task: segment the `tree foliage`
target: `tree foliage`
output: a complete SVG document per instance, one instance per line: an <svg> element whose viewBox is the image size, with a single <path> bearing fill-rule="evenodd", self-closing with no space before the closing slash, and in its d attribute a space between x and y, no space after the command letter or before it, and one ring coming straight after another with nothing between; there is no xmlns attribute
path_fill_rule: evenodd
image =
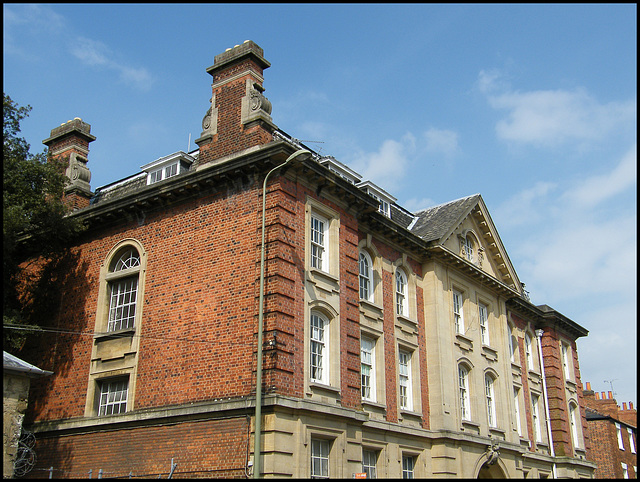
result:
<svg viewBox="0 0 640 482"><path fill-rule="evenodd" d="M38 325L40 320L33 320L24 310L21 301L24 296L24 290L33 287L34 291L30 293L30 299L44 298L46 294L38 291L47 280L33 280L33 269L29 278L35 283L24 284L25 262L33 255L49 263L56 263L67 250L71 240L82 228L80 221L66 215L70 212L63 202L63 197L66 178L64 174L65 160L49 158L45 152L31 155L29 144L20 135L20 123L31 110L31 106L21 107L3 92L3 324L21 324ZM4 329L3 349L10 349L20 345L25 337L18 332ZM48 270L35 270L41 274Z"/></svg>

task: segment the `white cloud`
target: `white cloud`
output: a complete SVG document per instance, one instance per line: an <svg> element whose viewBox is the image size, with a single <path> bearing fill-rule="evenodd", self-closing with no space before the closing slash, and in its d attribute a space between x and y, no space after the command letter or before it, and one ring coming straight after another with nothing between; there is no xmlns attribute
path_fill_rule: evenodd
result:
<svg viewBox="0 0 640 482"><path fill-rule="evenodd" d="M5 55L17 55L28 61L37 61L43 55L41 51L36 51L30 47L32 40L38 36L46 33L48 45L55 44L67 28L65 18L57 13L47 6L31 4L17 5L3 5L3 51Z"/></svg>
<svg viewBox="0 0 640 482"><path fill-rule="evenodd" d="M102 67L116 72L123 83L147 91L153 81L152 75L144 67L134 67L123 61L117 60L117 55L104 43L75 33L66 18L47 6L35 5L5 5L3 10L4 16L4 28L3 33L5 54L18 55L30 62L42 61L41 58L46 55L51 55L51 49L55 49L57 55L61 52L68 53L90 67Z"/></svg>
<svg viewBox="0 0 640 482"><path fill-rule="evenodd" d="M486 95L491 107L497 110L506 111L506 117L496 123L496 135L503 140L544 145L555 145L569 141L583 142L603 139L619 127L627 126L636 120L636 99L623 102L600 103L583 88L571 90L539 90L527 92L513 91L502 79L501 75L495 71L491 72L481 71L476 84L480 92Z"/></svg>
<svg viewBox="0 0 640 482"><path fill-rule="evenodd" d="M449 157L455 155L459 150L458 135L455 131L432 128L430 128L423 134L426 144L424 148L427 153L438 153Z"/></svg>
<svg viewBox="0 0 640 482"><path fill-rule="evenodd" d="M114 55L108 47L104 43L83 37L77 37L74 41L70 49L73 55L85 64L93 67L97 66L101 66L118 72L121 80L126 83L134 86L143 90L148 90L152 82L152 77L146 69L130 67L121 62L114 60Z"/></svg>
<svg viewBox="0 0 640 482"><path fill-rule="evenodd" d="M416 213L420 211L434 206L438 204L437 202L430 198L424 198L416 199L418 198L413 198L405 201L402 205L403 207L413 213Z"/></svg>
<svg viewBox="0 0 640 482"><path fill-rule="evenodd" d="M414 135L409 133L404 135L400 141L393 140L389 139L384 141L377 152L361 154L357 159L349 163L356 171L362 174L364 180L370 180L384 189L389 192L399 188L401 180L404 178L405 172L409 162L408 156L415 152L415 147L416 141Z"/></svg>
<svg viewBox="0 0 640 482"><path fill-rule="evenodd" d="M564 197L568 202L585 208L593 206L600 203L617 194L622 192L637 183L637 147L635 144L624 156L616 168L609 173L590 178L566 193Z"/></svg>
<svg viewBox="0 0 640 482"><path fill-rule="evenodd" d="M493 212L493 216L496 221L496 225L503 229L529 224L533 222L538 222L541 218L542 211L541 207L546 205L548 201L548 195L557 187L557 183L547 182L537 182L533 187L524 190L511 197Z"/></svg>
<svg viewBox="0 0 640 482"><path fill-rule="evenodd" d="M622 210L619 205L612 207L608 202L614 195L624 193L636 185L635 163L636 159L636 149L634 145L608 174L589 177L560 192L560 185L548 183L539 183L508 200L495 211L500 219L497 224L506 231L511 228L517 228L519 237L526 240L512 250L513 254L519 258L518 267L519 274L538 302L594 296L617 295L622 299L627 295L629 300L635 300L636 280L636 215L632 205ZM523 222L509 224L510 214L523 208Z"/></svg>

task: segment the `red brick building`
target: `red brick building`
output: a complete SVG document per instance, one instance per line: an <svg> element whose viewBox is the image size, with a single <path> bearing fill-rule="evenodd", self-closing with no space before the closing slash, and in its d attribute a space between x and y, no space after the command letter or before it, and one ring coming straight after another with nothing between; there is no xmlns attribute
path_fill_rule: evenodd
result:
<svg viewBox="0 0 640 482"><path fill-rule="evenodd" d="M589 459L595 461L598 466L595 472L596 478L637 478L637 411L633 407L633 403L624 403L619 407L611 391L598 393L591 390L590 382L587 382L584 397L587 422L591 440L591 449L588 453Z"/></svg>
<svg viewBox="0 0 640 482"><path fill-rule="evenodd" d="M595 465L587 460L589 446L576 341L588 331L546 305L531 304L480 195L476 194L416 213L403 209L394 197L332 157L322 157L275 126L263 86L263 71L269 66L260 47L248 41L215 57L211 101L195 151L174 153L142 166L141 172L90 192L87 186L90 126L78 118L54 130L44 142L54 155L72 154L68 196L88 228L70 250L68 268L57 277L61 298L48 334L34 341L20 356L55 374L34 385L27 421L37 438L38 464L31 477L45 476L51 466L55 477L118 476L247 477L256 469L267 477L351 477L362 472L371 477L592 477ZM260 430L255 430L257 372L262 371ZM264 288L260 285L262 246L265 250Z"/></svg>

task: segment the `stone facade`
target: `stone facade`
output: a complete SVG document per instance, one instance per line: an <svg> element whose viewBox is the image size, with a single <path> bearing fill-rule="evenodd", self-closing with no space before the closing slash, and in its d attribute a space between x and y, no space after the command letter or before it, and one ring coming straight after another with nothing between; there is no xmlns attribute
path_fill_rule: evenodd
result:
<svg viewBox="0 0 640 482"><path fill-rule="evenodd" d="M549 307L529 303L481 196L476 195L413 214L393 202L370 195L371 184L332 158L314 156L292 163L269 178L265 201L266 274L264 291L263 392L260 461L264 477L351 477L364 472L381 477L542 477L547 476L592 477L594 466L585 456L588 446L575 341L588 331ZM35 344L24 353L56 374L34 388L27 421L38 437L38 467L54 467L58 477L85 477L90 470L112 476L164 476L175 461L177 477L243 477L253 472L261 237L262 183L266 173L303 147L273 124L262 84L263 69L269 66L257 44L246 42L223 53L207 71L213 76L211 102L190 170L159 179L135 175L94 192L89 205L75 212L89 227L71 249L79 268L65 277L63 302L55 318L65 330ZM52 152L64 151L64 146L49 141Z"/></svg>

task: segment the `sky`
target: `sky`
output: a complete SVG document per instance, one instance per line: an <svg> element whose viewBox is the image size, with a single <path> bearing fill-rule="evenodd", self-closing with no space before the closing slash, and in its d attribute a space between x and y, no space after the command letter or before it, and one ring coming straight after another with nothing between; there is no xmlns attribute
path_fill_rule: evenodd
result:
<svg viewBox="0 0 640 482"><path fill-rule="evenodd" d="M92 190L139 172L141 166L179 150L193 150L211 97L211 76L205 72L216 55L249 39L257 43L272 66L264 71L264 94L273 105L272 118L278 127L321 154L330 155L392 194L400 205L412 212L480 192L521 281L525 283L534 304L547 304L590 331L588 336L577 340L581 378L599 392L613 390L618 402L637 402L637 6L633 4L540 5L334 4L143 4L3 4L3 89L16 103L33 107L21 130L33 153L42 152L52 129L77 116L90 124L97 139L90 145L89 164Z"/></svg>

